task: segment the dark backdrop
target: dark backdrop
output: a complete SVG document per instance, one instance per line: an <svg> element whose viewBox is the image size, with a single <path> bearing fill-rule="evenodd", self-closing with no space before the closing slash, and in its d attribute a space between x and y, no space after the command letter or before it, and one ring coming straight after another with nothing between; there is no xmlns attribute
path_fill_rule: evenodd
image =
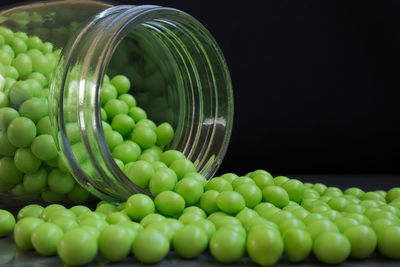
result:
<svg viewBox="0 0 400 267"><path fill-rule="evenodd" d="M218 42L227 60L233 81L235 100L235 115L231 143L219 172L236 172L240 174L258 168L266 169L275 174L304 173L312 174L319 173L400 173L399 154L399 93L400 83L399 78L400 2L396 1L250 1L164 1L158 0L136 1L114 1L121 4L154 4L177 8L190 13L206 26Z"/></svg>

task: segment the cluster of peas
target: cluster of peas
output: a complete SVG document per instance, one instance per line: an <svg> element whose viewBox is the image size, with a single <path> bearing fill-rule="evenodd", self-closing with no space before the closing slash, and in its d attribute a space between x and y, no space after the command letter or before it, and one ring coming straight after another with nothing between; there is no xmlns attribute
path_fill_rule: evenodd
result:
<svg viewBox="0 0 400 267"><path fill-rule="evenodd" d="M134 183L143 188L148 188L155 199L137 193L118 206L101 200L94 211L85 206L79 205L68 208L59 204L51 204L45 207L35 204L24 207L17 213L17 222L10 212L0 209L0 237L13 233L16 244L23 250L34 249L43 256L58 255L68 265L88 264L99 253L110 262L122 261L131 253L142 263L155 263L163 259L171 249L183 258L195 258L208 249L214 258L221 263L232 263L240 260L246 253L255 263L265 266L274 265L284 253L291 262L302 262L312 253L323 263L339 263L350 257L356 259L367 259L376 249L390 259L400 259L400 188L394 188L389 191L364 192L357 188L350 188L343 192L338 188L300 182L283 176L273 177L265 170L256 170L243 176L227 173L209 180L197 172L193 163L177 150L164 150L164 146L170 143L174 135L173 127L167 123L157 125L147 118L146 111L136 106L136 99L129 94L130 82L124 75L116 75L110 80L106 75L101 93L103 128L107 143L117 164ZM67 199L76 203L85 203L90 195L74 181L57 150L51 132L47 108L48 80L60 51L54 51L51 43L0 27L0 191L10 191L17 196L56 202ZM65 127L70 141L78 133L77 125L72 122Z"/></svg>
<svg viewBox="0 0 400 267"><path fill-rule="evenodd" d="M36 204L27 205L18 212L16 225L13 214L0 209L0 236L9 235L13 230L15 243L24 250L34 249L43 256L57 255L68 265L82 265L91 262L99 252L109 262L118 262L132 254L142 263L155 263L163 259L172 248L181 258L194 259L208 249L214 258L221 263L235 263L247 254L257 265L268 266L275 264L284 253L289 261L296 263L307 259L312 252L322 263L336 264L345 261L348 257L359 260L368 258L377 250L386 257L400 260L400 188L394 188L388 191L365 192L357 188L349 188L343 192L335 187L327 187L321 183L311 184L281 176L274 178L265 170L257 170L240 177L231 172L207 181L196 172L187 172L180 178L169 168L162 167L156 172L170 170L162 177L171 177L178 181L174 189L156 192L154 200L145 194L135 194L119 206L103 201L99 202L94 211L83 205L74 206L69 209L59 204L52 204L44 208ZM157 182L161 188L164 184L164 179Z"/></svg>

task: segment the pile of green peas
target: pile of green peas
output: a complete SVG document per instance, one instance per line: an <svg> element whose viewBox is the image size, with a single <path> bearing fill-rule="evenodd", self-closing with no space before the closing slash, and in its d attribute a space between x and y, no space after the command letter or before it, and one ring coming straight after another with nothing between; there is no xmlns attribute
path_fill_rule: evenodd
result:
<svg viewBox="0 0 400 267"><path fill-rule="evenodd" d="M31 204L21 209L15 217L7 210L0 210L0 238L14 233L15 244L23 250L34 250L42 256L58 255L63 262L69 265L83 265L92 262L98 254L110 262L119 262L132 254L141 263L155 263L161 261L172 250L184 259L192 259L207 251L220 263L235 263L247 255L257 264L268 267L274 264L285 254L288 260L295 263L305 261L312 253L321 263L337 264L348 259L366 259L376 251L391 259L400 260L400 188L383 191L366 192L357 188L350 188L344 191L335 187L328 187L320 183L312 184L281 176L274 177L265 170L256 170L243 176L227 173L209 180L197 172L194 164L179 151L163 149L173 140L174 130L170 124L164 123L157 126L136 103L135 98L127 92L132 89L129 79L121 74L110 79L106 75L101 93L103 128L107 143L117 164L132 181L142 188L149 188L153 197L141 194L132 195L126 202L117 205L103 201L99 202L94 210L82 205L68 207L55 203L67 199L77 204L85 203L90 194L79 186L67 171L63 160L58 154L51 134L47 107L48 81L59 51L54 51L51 43L0 27L0 191L9 191L22 198L29 195L32 200L39 198L52 204L46 206ZM73 132L75 128L72 124L68 129Z"/></svg>

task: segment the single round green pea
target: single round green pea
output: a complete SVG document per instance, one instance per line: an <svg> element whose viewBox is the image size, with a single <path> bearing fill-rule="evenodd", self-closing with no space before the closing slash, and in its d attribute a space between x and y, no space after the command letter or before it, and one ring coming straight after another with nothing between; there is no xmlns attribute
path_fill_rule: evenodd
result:
<svg viewBox="0 0 400 267"><path fill-rule="evenodd" d="M99 232L100 233L103 229L109 225L106 221L102 219L89 218L79 222L80 226L89 226L94 228L98 230Z"/></svg>
<svg viewBox="0 0 400 267"><path fill-rule="evenodd" d="M135 107L136 105L136 100L133 95L127 94L122 94L117 98L120 100L124 102L128 105L129 108Z"/></svg>
<svg viewBox="0 0 400 267"><path fill-rule="evenodd" d="M196 172L192 172L190 173L186 173L183 177L182 179L191 178L195 179L199 182L204 186L207 184L207 179L202 175Z"/></svg>
<svg viewBox="0 0 400 267"><path fill-rule="evenodd" d="M17 147L22 148L29 146L32 142L36 136L36 127L32 120L29 119L24 117L17 117L11 121L8 127L7 134L8 140L9 138L10 143Z"/></svg>
<svg viewBox="0 0 400 267"><path fill-rule="evenodd" d="M175 150L166 150L168 151L164 151L160 156L160 160L164 163L169 167L175 160L185 158L185 157L182 152Z"/></svg>
<svg viewBox="0 0 400 267"><path fill-rule="evenodd" d="M238 193L234 191L222 191L218 196L216 200L216 203L219 209L229 214L233 214L234 215L238 213L240 211L245 208L245 201L243 197Z"/></svg>
<svg viewBox="0 0 400 267"><path fill-rule="evenodd" d="M216 200L219 194L219 192L214 190L210 190L205 192L204 192L200 199L200 207L208 214L210 214L219 210L219 209L216 203Z"/></svg>
<svg viewBox="0 0 400 267"><path fill-rule="evenodd" d="M47 185L47 178L48 174L45 168L40 168L39 170L33 173L28 173L24 175L23 180L23 185L26 192L33 193L37 193L42 191Z"/></svg>
<svg viewBox="0 0 400 267"><path fill-rule="evenodd" d="M48 115L48 107L47 100L46 100L42 98L38 98L34 97L23 102L19 108L19 111L21 115L30 119L36 124L39 120Z"/></svg>
<svg viewBox="0 0 400 267"><path fill-rule="evenodd" d="M179 181L176 185L174 191L180 195L185 200L186 206L190 206L196 204L200 199L204 191L203 185L199 182L196 180L192 178L187 178Z"/></svg>
<svg viewBox="0 0 400 267"><path fill-rule="evenodd" d="M36 157L42 160L47 161L56 158L58 155L58 151L56 145L52 136L50 135L45 134L43 135L37 136L33 141L31 145L31 150Z"/></svg>
<svg viewBox="0 0 400 267"><path fill-rule="evenodd" d="M173 246L175 251L183 258L195 258L201 254L207 247L208 243L208 238L206 232L200 228L194 225L187 225L177 230L173 239Z"/></svg>
<svg viewBox="0 0 400 267"><path fill-rule="evenodd" d="M37 204L31 204L26 206L19 211L17 215L17 220L19 221L23 219L24 218L30 217L34 217L39 218L41 215L44 209L43 207Z"/></svg>
<svg viewBox="0 0 400 267"><path fill-rule="evenodd" d="M117 210L116 205L113 204L105 201L102 201L98 203L96 207L95 212L97 212L105 214L106 216L116 211Z"/></svg>
<svg viewBox="0 0 400 267"><path fill-rule="evenodd" d="M96 236L87 231L88 228L79 227L69 231L64 234L59 243L57 247L57 252L62 261L66 264L71 265L82 265L90 263L95 257L97 253L98 248L98 244Z"/></svg>
<svg viewBox="0 0 400 267"><path fill-rule="evenodd" d="M313 246L313 251L318 260L324 263L331 264L337 264L342 262L350 255L351 249L351 245L348 239L343 235L339 233L333 232L326 232L320 234L316 239Z"/></svg>
<svg viewBox="0 0 400 267"><path fill-rule="evenodd" d="M14 157L14 161L15 165L21 172L26 173L34 173L38 171L41 165L42 161L39 159L33 154L29 148L20 148L16 150Z"/></svg>
<svg viewBox="0 0 400 267"><path fill-rule="evenodd" d="M122 151L114 152L114 150L115 148L120 145L124 143L123 137L120 133L116 131L111 130L109 131L105 131L105 133L104 135L108 146L111 152L112 150L113 152L118 154L116 156L123 158L125 158L125 160L133 161L136 160L137 156L138 156L136 152L135 156L136 154L136 158L130 158L133 156L129 155L130 157L123 156L123 153L131 153L128 147L118 148Z"/></svg>
<svg viewBox="0 0 400 267"><path fill-rule="evenodd" d="M326 217L319 213L311 213L308 215L304 218L303 217L303 222L304 222L306 226L314 222L322 219L326 219Z"/></svg>
<svg viewBox="0 0 400 267"><path fill-rule="evenodd" d="M282 255L284 247L283 241L279 233L279 232L266 228L258 228L258 229L250 231L247 240L247 251L251 259L258 264L264 266L270 266L276 263Z"/></svg>
<svg viewBox="0 0 400 267"><path fill-rule="evenodd" d="M364 195L364 191L360 189L355 187L352 187L347 189L344 192L345 195L352 195L358 198L360 198Z"/></svg>
<svg viewBox="0 0 400 267"><path fill-rule="evenodd" d="M235 191L242 195L248 208L253 208L262 201L262 192L258 186L248 183L243 183L235 188Z"/></svg>
<svg viewBox="0 0 400 267"><path fill-rule="evenodd" d="M282 188L288 193L289 197L290 200L298 203L302 201L304 193L304 186L302 182L296 179L290 179L282 184Z"/></svg>
<svg viewBox="0 0 400 267"><path fill-rule="evenodd" d="M390 226L395 225L395 222L391 220L387 219L376 219L378 220L374 220L371 224L371 228L373 229L377 236L384 230Z"/></svg>
<svg viewBox="0 0 400 267"><path fill-rule="evenodd" d="M147 263L156 263L163 259L167 254L170 248L169 242L167 238L161 233L157 230L153 229L145 229L139 233L134 242L132 250L135 256L140 262Z"/></svg>
<svg viewBox="0 0 400 267"><path fill-rule="evenodd" d="M276 206L276 207L281 208L285 207L289 202L289 196L287 192L282 188L278 186L268 186L264 188L262 192L264 201L269 202Z"/></svg>
<svg viewBox="0 0 400 267"><path fill-rule="evenodd" d="M106 111L107 115L108 118L112 120L116 115L121 114L127 114L128 112L128 105L124 102L120 100L116 99L111 99L105 104L104 109Z"/></svg>
<svg viewBox="0 0 400 267"><path fill-rule="evenodd" d="M256 184L261 190L267 186L274 185L274 181L272 175L271 176L268 172L267 174L262 174L254 175L251 177Z"/></svg>
<svg viewBox="0 0 400 267"><path fill-rule="evenodd" d="M117 89L111 84L107 83L105 83L102 85L101 92L101 103L103 106L109 101L113 99L116 99L118 95Z"/></svg>
<svg viewBox="0 0 400 267"><path fill-rule="evenodd" d="M157 209L161 214L169 216L173 216L181 214L185 207L185 200L178 194L174 192L170 191L166 191L162 192L156 196L154 202Z"/></svg>
<svg viewBox="0 0 400 267"><path fill-rule="evenodd" d="M248 208L244 208L244 209L237 214L236 213L236 218L243 224L241 225L246 225L247 221L250 219L255 217L259 217L258 213L253 210Z"/></svg>
<svg viewBox="0 0 400 267"><path fill-rule="evenodd" d="M222 263L231 263L236 262L242 258L245 252L246 242L245 237L241 234L239 232L227 229L222 229L215 232L209 243L209 248L212 255L216 260Z"/></svg>
<svg viewBox="0 0 400 267"><path fill-rule="evenodd" d="M131 251L132 243L133 245L134 238L137 234L137 232L133 232L134 236L129 235L126 227L119 225L113 224L115 225L110 225L104 228L101 232L99 238L99 250L104 258L112 262L117 262L122 260L128 256Z"/></svg>
<svg viewBox="0 0 400 267"><path fill-rule="evenodd" d="M298 228L291 228L286 231L283 236L284 246L284 250L286 255L290 262L297 263L302 261L306 259L310 253L312 249L312 240L309 234L305 230Z"/></svg>
<svg viewBox="0 0 400 267"><path fill-rule="evenodd" d="M171 244L173 238L175 234L175 232L170 224L166 223L165 224L163 219L162 221L153 223L147 226L146 229L153 229L157 230L165 236Z"/></svg>
<svg viewBox="0 0 400 267"><path fill-rule="evenodd" d="M32 71L32 61L30 57L26 54L24 53L20 53L14 58L12 62L12 66L16 68L20 76L23 77L29 75Z"/></svg>
<svg viewBox="0 0 400 267"><path fill-rule="evenodd" d="M110 81L112 85L114 85L117 90L119 95L127 93L130 89L131 85L129 80L126 76L122 75L116 75Z"/></svg>
<svg viewBox="0 0 400 267"><path fill-rule="evenodd" d="M9 212L5 210L1 209L0 210L0 237L4 237L9 235L13 232L16 222L14 216Z"/></svg>
<svg viewBox="0 0 400 267"><path fill-rule="evenodd" d="M174 171L173 171L166 167L162 167L157 170L155 170L155 173L151 176L149 184L150 192L155 196L164 191L170 191L174 190L177 181L177 177ZM153 167L154 169L154 165L152 165Z"/></svg>
<svg viewBox="0 0 400 267"><path fill-rule="evenodd" d="M77 204L81 204L85 203L88 199L90 195L90 193L85 189L77 183L76 182L73 188L68 194L68 198L72 203Z"/></svg>
<svg viewBox="0 0 400 267"><path fill-rule="evenodd" d="M156 134L153 129L150 128L145 126L138 126L133 129L133 130L130 137L132 141L133 141L139 145L140 147L144 149L149 148L155 145L156 143L157 138Z"/></svg>
<svg viewBox="0 0 400 267"><path fill-rule="evenodd" d="M47 220L49 222L51 222L57 218L62 217L69 217L74 219L78 218L77 217L73 212L68 209L59 209L52 212L48 215Z"/></svg>
<svg viewBox="0 0 400 267"><path fill-rule="evenodd" d="M138 107L135 106L135 107L130 108L128 113L135 121L136 122L140 121L142 119L147 119L147 115L145 111L142 108Z"/></svg>
<svg viewBox="0 0 400 267"><path fill-rule="evenodd" d="M280 186L287 181L291 180L287 177L283 176L276 176L278 177L274 177L274 183L275 185Z"/></svg>
<svg viewBox="0 0 400 267"><path fill-rule="evenodd" d="M142 188L144 188L148 187L148 186L150 179L154 173L154 169L150 163L142 160L138 160L138 161L127 164L124 171L126 175L131 181L137 185Z"/></svg>
<svg viewBox="0 0 400 267"><path fill-rule="evenodd" d="M43 209L43 210L40 216L40 218L46 221L48 221L49 218L52 213L58 210L62 209L62 210L66 209L63 205L57 204L51 204L47 206Z"/></svg>
<svg viewBox="0 0 400 267"><path fill-rule="evenodd" d="M128 142L124 142L122 143L117 145L113 148L112 152L112 156L120 160L125 164L136 161L140 153L139 153L137 149ZM112 133L111 131L108 133Z"/></svg>
<svg viewBox="0 0 400 267"><path fill-rule="evenodd" d="M135 124L134 120L129 116L125 114L116 114L112 120L111 125L113 129L114 130L118 132L123 136L128 136L134 128Z"/></svg>
<svg viewBox="0 0 400 267"><path fill-rule="evenodd" d="M378 237L378 249L380 253L387 257L391 259L399 260L400 258L400 226L396 225L394 226L390 226L381 232L380 233Z"/></svg>
<svg viewBox="0 0 400 267"><path fill-rule="evenodd" d="M42 223L35 228L32 232L31 237L31 241L34 249L41 255L48 256L55 255L57 252L57 246L63 235L63 230L57 225L53 223Z"/></svg>
<svg viewBox="0 0 400 267"><path fill-rule="evenodd" d="M270 220L278 225L279 225L286 220L291 219L296 217L291 213L283 210L279 210L279 211L274 213L270 218Z"/></svg>
<svg viewBox="0 0 400 267"><path fill-rule="evenodd" d="M34 229L39 225L43 223L43 220L40 219L35 217L28 217L23 219L22 219L15 224L14 231L14 240L18 247L19 247L24 250L29 250L33 248L33 246L31 240L31 235Z"/></svg>
<svg viewBox="0 0 400 267"><path fill-rule="evenodd" d="M228 191L229 190L233 190L232 186L229 182L224 179L219 177L215 177L215 178L210 179L205 186L205 191L214 190L218 192Z"/></svg>
<svg viewBox="0 0 400 267"><path fill-rule="evenodd" d="M68 193L74 188L75 182L74 178L68 173L60 171L62 170L57 169L53 169L48 175L48 185L51 190L52 191L59 194L66 194Z"/></svg>
<svg viewBox="0 0 400 267"><path fill-rule="evenodd" d="M51 135L52 134L52 130L50 122L49 116L45 116L36 124L37 132L38 135L47 134ZM67 132L68 134L68 129Z"/></svg>
<svg viewBox="0 0 400 267"><path fill-rule="evenodd" d="M173 127L168 123L166 122L161 124L156 128L155 132L157 136L157 139L156 144L160 146L164 146L168 144L172 141L174 136L174 132Z"/></svg>
<svg viewBox="0 0 400 267"><path fill-rule="evenodd" d="M134 194L128 199L126 203L126 210L128 214L133 220L138 221L142 220L144 217L155 212L155 207L154 203L152 199L146 195L142 194Z"/></svg>
<svg viewBox="0 0 400 267"><path fill-rule="evenodd" d="M391 189L387 192L387 193L385 198L387 203L389 203L393 201L395 199L399 197L400 197L400 187L396 187Z"/></svg>
<svg viewBox="0 0 400 267"><path fill-rule="evenodd" d="M344 234L350 242L351 246L351 250L350 257L356 259L364 259L368 257L375 251L377 244L377 239L376 235L373 230L369 227L364 225L358 225L345 230Z"/></svg>

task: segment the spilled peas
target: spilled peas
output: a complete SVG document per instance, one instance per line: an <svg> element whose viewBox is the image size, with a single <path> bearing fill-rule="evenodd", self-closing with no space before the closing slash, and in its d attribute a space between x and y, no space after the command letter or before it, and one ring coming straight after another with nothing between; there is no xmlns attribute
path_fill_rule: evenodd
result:
<svg viewBox="0 0 400 267"><path fill-rule="evenodd" d="M105 78L101 92L101 113L105 138L116 163L131 181L140 187L149 189L154 198L138 193L118 205L101 201L94 210L80 204L69 208L54 203L64 201L81 204L87 201L90 194L78 184L68 172L64 160L58 153L52 134L47 106L49 79L60 51L53 49L51 44L42 42L37 36L22 38L23 33L14 33L0 26L0 36L7 35L0 49L0 192L10 192L17 198L31 197L27 200L40 200L51 203L44 207L37 204L27 205L18 212L16 218L7 210L0 210L0 238L14 233L15 244L23 250L34 250L42 256L57 255L67 265L83 265L92 262L99 253L110 262L119 262L133 254L138 261L145 263L159 263L172 249L182 258L196 258L208 249L213 257L221 263L234 263L241 260L246 253L255 263L264 266L274 265L285 254L290 262L304 262L312 253L320 262L334 264L342 262L348 258L365 259L377 251L387 258L400 260L400 187L387 191L365 192L357 188L350 188L344 191L318 183L312 184L282 176L274 177L265 170L256 170L243 176L227 173L209 180L197 172L194 164L179 151L163 149L174 139L174 128L167 122L157 125L147 117L146 111L138 106L134 97L128 93L133 85L127 77L120 74ZM79 139L77 124L71 123L66 126L69 140ZM79 144L72 148L79 151Z"/></svg>

